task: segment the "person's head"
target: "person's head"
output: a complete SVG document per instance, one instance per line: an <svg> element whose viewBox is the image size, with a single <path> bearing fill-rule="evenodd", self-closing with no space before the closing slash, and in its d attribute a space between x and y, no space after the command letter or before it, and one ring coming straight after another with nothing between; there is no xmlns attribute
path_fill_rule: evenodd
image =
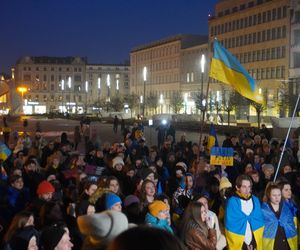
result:
<svg viewBox="0 0 300 250"><path fill-rule="evenodd" d="M205 207L206 211L210 210L209 209L208 206L208 197L204 195L201 195L196 201L200 203Z"/></svg>
<svg viewBox="0 0 300 250"><path fill-rule="evenodd" d="M155 217L161 220L163 219L167 219L169 215L169 209L168 205L164 202L159 200L154 200L153 202L149 204L148 209L150 214Z"/></svg>
<svg viewBox="0 0 300 250"><path fill-rule="evenodd" d="M281 197L282 197L280 188L277 184L270 182L267 186L265 191L265 195L268 202L269 202L273 205L279 205L281 201Z"/></svg>
<svg viewBox="0 0 300 250"><path fill-rule="evenodd" d="M253 169L253 167L251 163L247 163L244 170L244 174L249 175L249 174Z"/></svg>
<svg viewBox="0 0 300 250"><path fill-rule="evenodd" d="M247 175L241 175L237 177L236 182L236 189L240 194L245 195L247 196L251 194L252 182L251 178Z"/></svg>
<svg viewBox="0 0 300 250"><path fill-rule="evenodd" d="M154 182L155 178L154 172L150 169L148 168L143 169L141 170L141 174L140 174L143 180L150 180Z"/></svg>
<svg viewBox="0 0 300 250"><path fill-rule="evenodd" d="M38 186L37 190L37 194L39 198L45 201L50 201L52 198L55 191L55 189L51 183L47 181L42 181Z"/></svg>
<svg viewBox="0 0 300 250"><path fill-rule="evenodd" d="M37 165L35 161L31 159L29 160L27 160L24 165L24 170L28 173L34 172L37 171Z"/></svg>
<svg viewBox="0 0 300 250"><path fill-rule="evenodd" d="M254 170L252 170L252 171L247 174L251 177L251 178L254 183L259 183L260 177L258 171Z"/></svg>
<svg viewBox="0 0 300 250"><path fill-rule="evenodd" d="M115 177L113 176L111 176L107 178L107 188L109 188L109 189L112 193L119 194L120 194L120 190L121 192L120 187L119 180Z"/></svg>
<svg viewBox="0 0 300 250"><path fill-rule="evenodd" d="M107 193L106 192L105 203L105 207L106 209L121 212L122 210L122 202L120 198L120 197L113 193L109 193L111 192Z"/></svg>
<svg viewBox="0 0 300 250"><path fill-rule="evenodd" d="M12 238L9 245L10 245L11 250L18 250L22 249L33 250L38 250L39 234L37 230L32 226L26 226L16 232L14 236Z"/></svg>
<svg viewBox="0 0 300 250"><path fill-rule="evenodd" d="M158 229L158 228L142 226L137 226L139 227L134 227L124 232L115 238L111 243L108 248L108 250L136 250L145 249L145 246L149 249L170 250L168 249L177 250L181 250L185 249L181 242L176 237L165 230Z"/></svg>
<svg viewBox="0 0 300 250"><path fill-rule="evenodd" d="M193 177L191 173L186 173L185 176L185 185L187 189L191 189L193 188L194 180L193 182Z"/></svg>
<svg viewBox="0 0 300 250"><path fill-rule="evenodd" d="M288 173L292 172L292 167L289 165L285 165L282 169L282 174L284 175Z"/></svg>
<svg viewBox="0 0 300 250"><path fill-rule="evenodd" d="M266 179L270 179L274 173L274 166L271 164L263 164L262 166L262 170Z"/></svg>
<svg viewBox="0 0 300 250"><path fill-rule="evenodd" d="M115 157L112 161L112 165L113 169L115 169L117 171L122 171L123 167L124 167L124 163L123 159L119 156Z"/></svg>
<svg viewBox="0 0 300 250"><path fill-rule="evenodd" d="M279 188L281 189L282 197L285 200L290 200L292 197L292 191L290 183L287 181L282 181L278 183Z"/></svg>
<svg viewBox="0 0 300 250"><path fill-rule="evenodd" d="M150 180L146 180L142 182L141 192L143 196L147 196L154 197L156 192L156 190L154 182Z"/></svg>
<svg viewBox="0 0 300 250"><path fill-rule="evenodd" d="M24 184L22 176L16 175L12 175L11 177L10 175L9 181L11 186L16 189L18 190L22 190L24 186Z"/></svg>
<svg viewBox="0 0 300 250"><path fill-rule="evenodd" d="M42 231L41 238L41 246L42 244L44 250L68 250L72 249L73 245L70 239L69 232L68 228L63 225L60 225L56 224L46 228Z"/></svg>
<svg viewBox="0 0 300 250"><path fill-rule="evenodd" d="M4 241L7 242L9 242L16 231L23 228L27 226L33 226L34 224L34 218L33 213L32 213L28 211L23 211L21 212L16 214L13 219L9 226L9 227L4 237Z"/></svg>
<svg viewBox="0 0 300 250"><path fill-rule="evenodd" d="M182 221L181 230L181 239L184 240L186 234L190 227L189 226L191 222L199 227L206 237L208 234L208 229L205 222L207 219L207 211L205 207L202 203L195 201L192 202L190 202L186 209L185 209Z"/></svg>
<svg viewBox="0 0 300 250"><path fill-rule="evenodd" d="M95 192L97 189L97 184L94 182L87 181L84 186L84 193L88 195L88 196L92 196Z"/></svg>
<svg viewBox="0 0 300 250"><path fill-rule="evenodd" d="M62 222L64 219L64 212L62 207L59 202L50 201L45 203L44 203L41 208L40 211L39 216L40 214L40 221L43 226L49 226L49 225Z"/></svg>

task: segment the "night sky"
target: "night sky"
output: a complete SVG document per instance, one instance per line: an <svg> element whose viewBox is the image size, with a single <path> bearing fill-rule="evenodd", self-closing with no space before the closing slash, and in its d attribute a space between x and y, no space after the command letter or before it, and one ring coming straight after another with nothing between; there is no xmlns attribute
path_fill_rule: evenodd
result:
<svg viewBox="0 0 300 250"><path fill-rule="evenodd" d="M177 34L208 34L207 19L208 14L213 12L215 3L219 0L0 0L0 72L9 73L10 67L14 65L18 58L25 55L42 56L87 56L89 63L122 63L129 58L129 53L132 48L158 39Z"/></svg>

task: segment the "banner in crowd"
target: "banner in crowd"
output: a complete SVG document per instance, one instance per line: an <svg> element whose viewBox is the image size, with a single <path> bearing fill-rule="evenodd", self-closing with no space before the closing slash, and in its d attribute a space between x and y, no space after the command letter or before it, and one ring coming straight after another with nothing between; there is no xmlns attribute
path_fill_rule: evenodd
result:
<svg viewBox="0 0 300 250"><path fill-rule="evenodd" d="M210 160L210 164L213 165L220 165L233 166L233 148L213 147L211 149Z"/></svg>
<svg viewBox="0 0 300 250"><path fill-rule="evenodd" d="M11 151L4 143L0 142L0 160L6 161L5 160L11 155Z"/></svg>

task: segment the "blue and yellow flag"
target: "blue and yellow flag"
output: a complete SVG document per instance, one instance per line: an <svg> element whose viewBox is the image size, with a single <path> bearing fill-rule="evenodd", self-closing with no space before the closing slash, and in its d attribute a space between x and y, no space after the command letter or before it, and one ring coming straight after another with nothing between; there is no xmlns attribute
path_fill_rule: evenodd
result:
<svg viewBox="0 0 300 250"><path fill-rule="evenodd" d="M217 147L218 145L217 135L216 132L215 128L213 124L212 125L211 123L210 128L208 139L207 145L207 149L210 153L211 148L213 147Z"/></svg>
<svg viewBox="0 0 300 250"><path fill-rule="evenodd" d="M0 142L0 160L3 160L4 161L10 156L11 152L11 151L4 143Z"/></svg>
<svg viewBox="0 0 300 250"><path fill-rule="evenodd" d="M214 44L214 52L211 64L209 76L215 79L231 86L238 92L243 96L249 99L261 104L263 103L263 99L256 88L256 84L255 80L251 77L247 71L233 55L227 50L215 39Z"/></svg>

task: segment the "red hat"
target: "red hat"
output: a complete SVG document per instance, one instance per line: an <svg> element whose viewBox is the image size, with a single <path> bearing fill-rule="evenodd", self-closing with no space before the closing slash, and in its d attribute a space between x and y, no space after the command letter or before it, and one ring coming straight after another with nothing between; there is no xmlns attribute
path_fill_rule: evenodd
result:
<svg viewBox="0 0 300 250"><path fill-rule="evenodd" d="M41 182L38 186L37 190L37 194L40 195L47 193L54 193L55 191L55 189L51 183L45 180Z"/></svg>

